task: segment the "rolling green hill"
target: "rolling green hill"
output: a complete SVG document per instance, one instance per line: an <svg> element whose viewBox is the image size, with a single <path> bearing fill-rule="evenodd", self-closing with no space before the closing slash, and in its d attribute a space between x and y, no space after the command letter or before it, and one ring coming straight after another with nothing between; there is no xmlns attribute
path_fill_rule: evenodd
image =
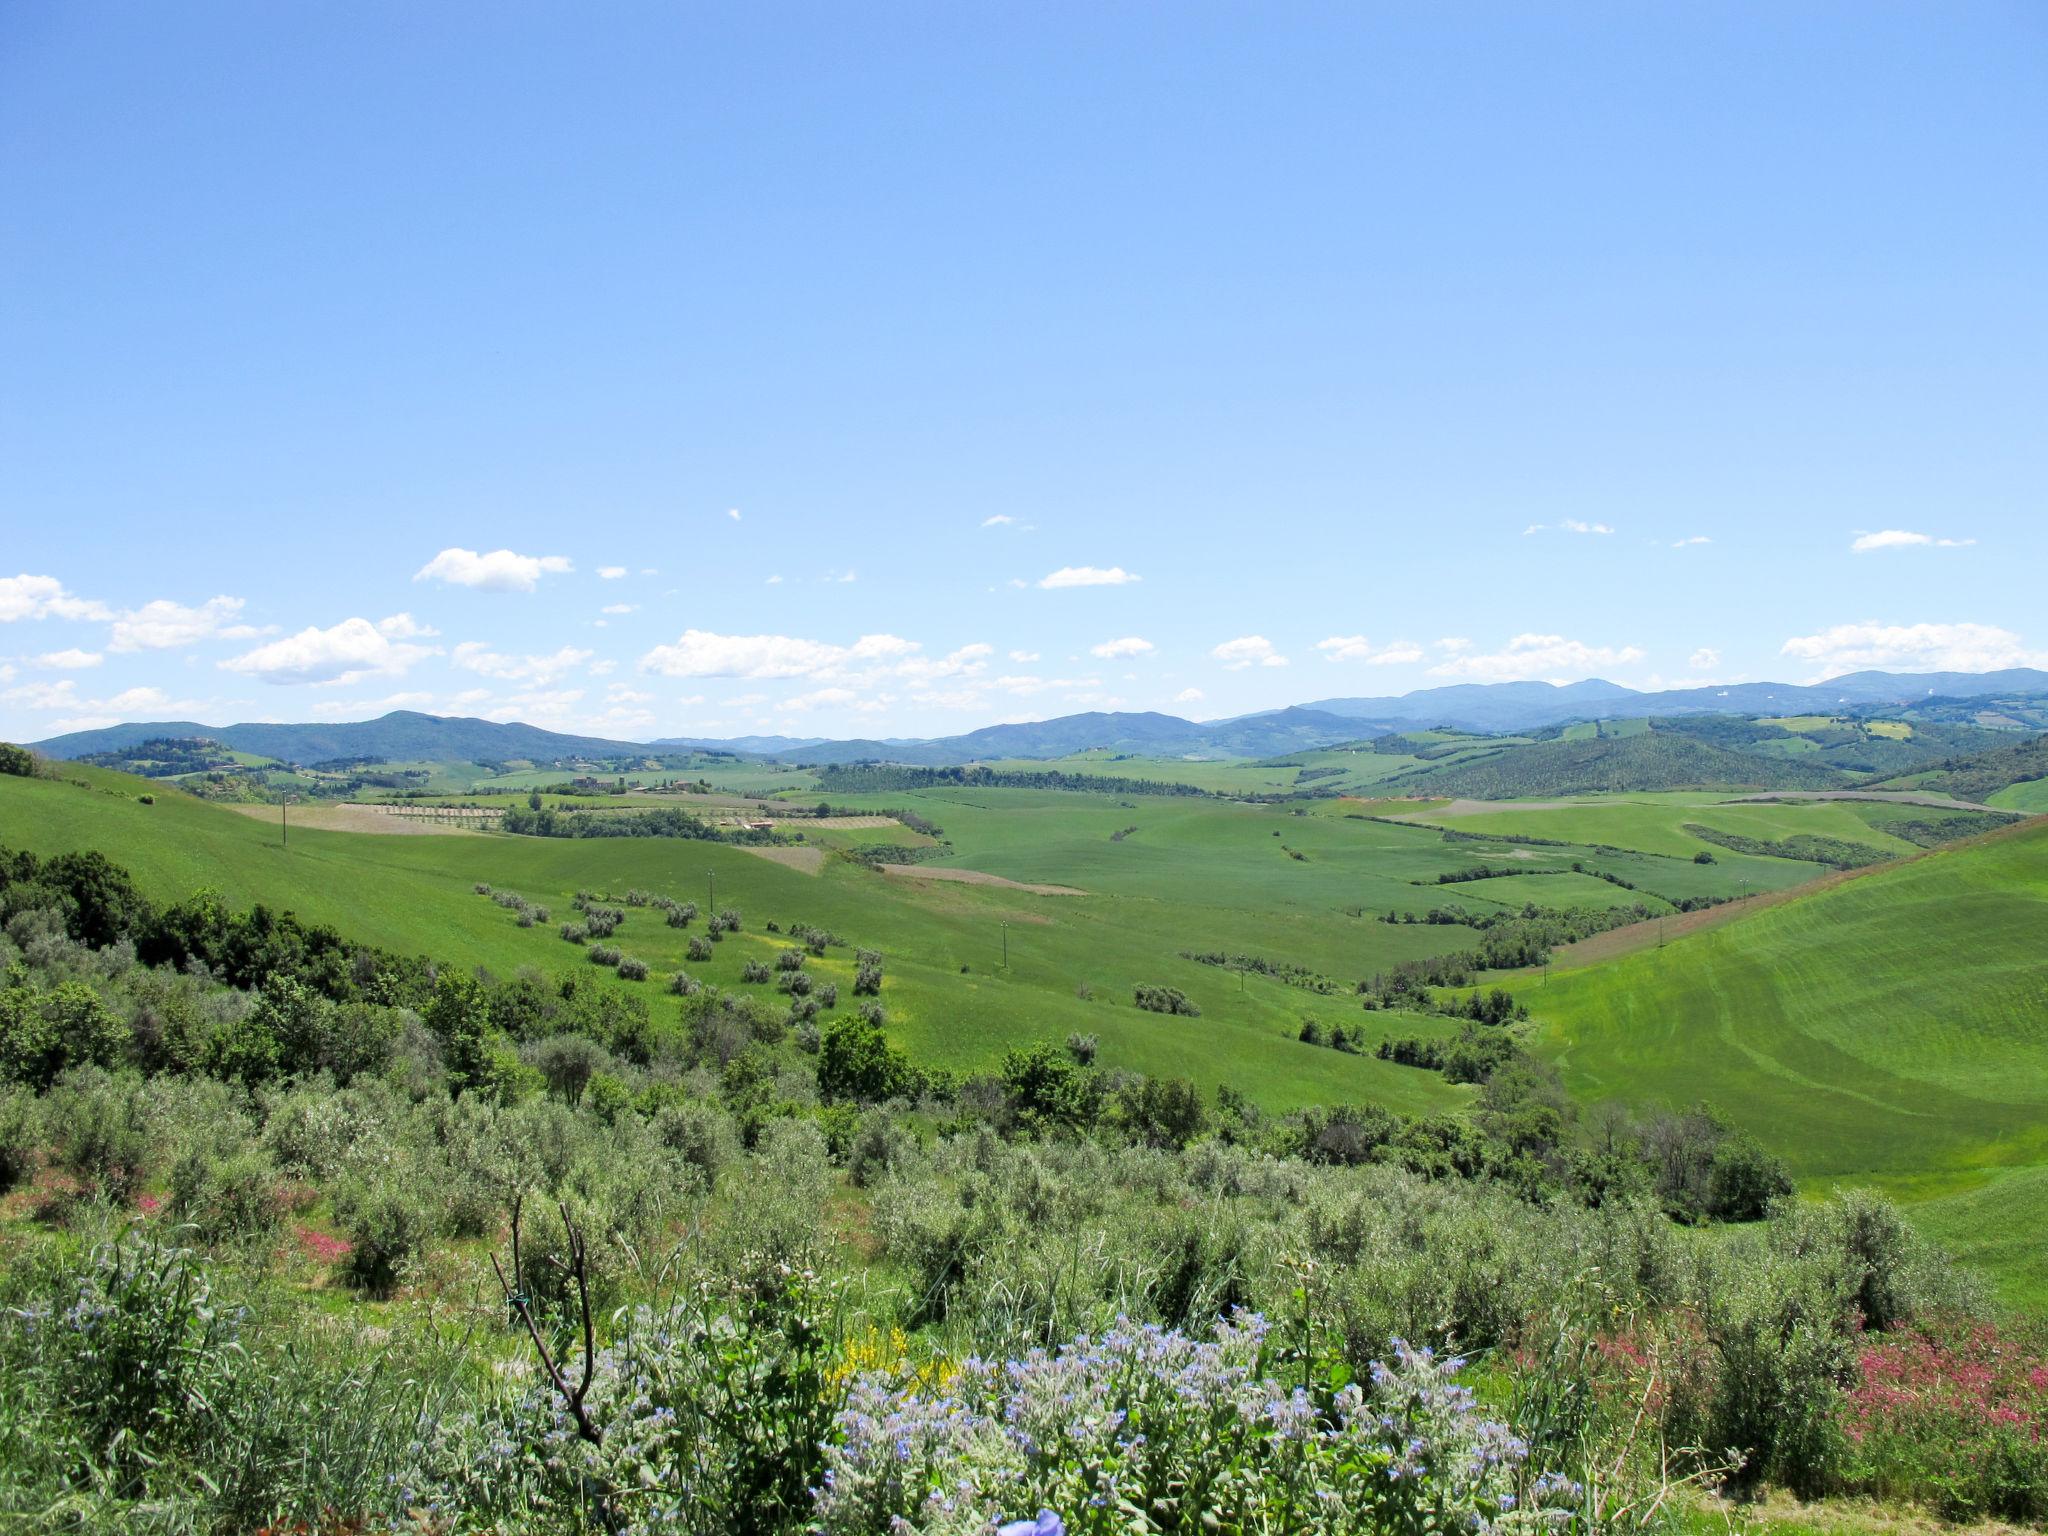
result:
<svg viewBox="0 0 2048 1536"><path fill-rule="evenodd" d="M1947 794L1959 799L2007 805L2013 802L1992 798L2007 790L2048 780L2048 734L2033 736L1983 752L1945 759L1930 769L1889 781L1888 787L1907 787ZM2013 808L2025 809L2030 807L2013 804Z"/></svg>
<svg viewBox="0 0 2048 1536"><path fill-rule="evenodd" d="M1736 752L1683 734L1653 730L1624 736L1538 742L1475 761L1451 764L1403 775L1390 783L1401 792L1481 799L1692 789L1827 789L1847 783L1847 776L1822 764Z"/></svg>
<svg viewBox="0 0 2048 1536"><path fill-rule="evenodd" d="M1580 970L1559 970L1531 997L1544 1049L1581 1099L1716 1104L1779 1153L1811 1184L1874 1184L1916 1201L1930 1230L1998 1275L2015 1297L2048 1300L2048 1252L2014 1239L2021 1209L1990 1193L2000 1189L2037 1213L2048 1206L2048 970L2040 963L2048 927L2048 821L2033 822L1865 874L1670 943Z"/></svg>

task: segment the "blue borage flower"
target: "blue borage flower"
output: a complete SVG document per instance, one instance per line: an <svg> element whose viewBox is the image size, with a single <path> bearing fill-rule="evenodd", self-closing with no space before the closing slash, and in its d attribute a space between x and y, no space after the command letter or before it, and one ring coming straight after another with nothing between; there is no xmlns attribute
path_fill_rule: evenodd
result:
<svg viewBox="0 0 2048 1536"><path fill-rule="evenodd" d="M1552 1476L1525 1485L1526 1446L1503 1425L1482 1415L1470 1390L1454 1379L1464 1361L1393 1340L1390 1360L1372 1365L1369 1389L1355 1383L1325 1394L1264 1378L1257 1368L1269 1328L1262 1318L1241 1312L1205 1339L1120 1319L1110 1330L998 1363L968 1360L942 1395L877 1374L854 1383L818 1497L818 1529L828 1536L887 1530L930 1536L1036 1536L1050 1528L1079 1535L1130 1529L1134 1513L1160 1528L1252 1526L1283 1506L1302 1533L1390 1527L1425 1533L1540 1531L1567 1521L1582 1491ZM1043 1505L1039 1523L1007 1518L1027 1498Z"/></svg>

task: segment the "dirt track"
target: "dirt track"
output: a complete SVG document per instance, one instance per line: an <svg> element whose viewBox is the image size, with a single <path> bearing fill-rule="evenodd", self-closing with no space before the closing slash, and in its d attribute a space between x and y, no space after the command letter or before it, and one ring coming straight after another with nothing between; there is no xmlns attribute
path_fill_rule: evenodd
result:
<svg viewBox="0 0 2048 1536"><path fill-rule="evenodd" d="M1007 878L972 870L928 865L882 864L878 867L886 874L893 876L990 886L1049 896L1081 896L1089 894L1081 889L1060 885L1017 882Z"/></svg>

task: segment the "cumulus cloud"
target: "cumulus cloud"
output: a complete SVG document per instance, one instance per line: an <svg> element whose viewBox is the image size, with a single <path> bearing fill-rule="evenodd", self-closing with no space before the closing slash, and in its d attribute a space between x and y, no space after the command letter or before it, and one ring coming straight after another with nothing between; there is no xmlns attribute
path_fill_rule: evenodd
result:
<svg viewBox="0 0 2048 1536"><path fill-rule="evenodd" d="M624 578L628 573L627 567L616 565L598 567L597 574L603 580L616 580Z"/></svg>
<svg viewBox="0 0 2048 1536"><path fill-rule="evenodd" d="M1012 649L1007 654L1009 660L1019 663L1035 663L1041 659L1040 652Z"/></svg>
<svg viewBox="0 0 2048 1536"><path fill-rule="evenodd" d="M1056 589L1101 586L1117 586L1137 582L1142 578L1119 567L1100 568L1091 566L1069 567L1058 569L1041 578L1037 585L1043 589Z"/></svg>
<svg viewBox="0 0 2048 1536"><path fill-rule="evenodd" d="M1116 659L1140 656L1153 652L1155 648L1151 641L1133 636L1105 641L1090 648L1091 654L1101 659Z"/></svg>
<svg viewBox="0 0 2048 1536"><path fill-rule="evenodd" d="M1694 535L1675 540L1671 547L1676 548L1684 548L1711 544L1712 540L1708 537L1703 535Z"/></svg>
<svg viewBox="0 0 2048 1536"><path fill-rule="evenodd" d="M484 642L469 641L457 645L450 659L459 668L499 680L530 682L544 687L582 666L594 653L590 650L564 647L549 655L512 655L495 652Z"/></svg>
<svg viewBox="0 0 2048 1536"><path fill-rule="evenodd" d="M1471 639L1463 637L1447 637L1438 639L1435 643L1436 648L1450 654L1456 655L1470 650L1473 644Z"/></svg>
<svg viewBox="0 0 2048 1536"><path fill-rule="evenodd" d="M1891 529L1874 532L1861 532L1850 545L1852 552L1865 553L1896 548L1919 547L1960 548L1975 545L1976 539L1963 539L1939 538L1923 533L1904 530Z"/></svg>
<svg viewBox="0 0 2048 1536"><path fill-rule="evenodd" d="M641 657L641 669L673 677L725 676L761 679L824 677L860 664L897 660L918 650L918 643L885 634L864 636L849 646L783 635L727 635L689 628L674 644L655 647Z"/></svg>
<svg viewBox="0 0 2048 1536"><path fill-rule="evenodd" d="M51 683L31 683L0 693L0 699L36 711L78 710L84 712L80 720L91 719L104 723L143 715L193 711L203 707L193 700L176 701L161 689L150 686L133 687L101 699L79 698L75 681L69 678ZM78 721L60 722L67 729L92 728Z"/></svg>
<svg viewBox="0 0 2048 1536"><path fill-rule="evenodd" d="M441 551L414 575L414 581L431 580L487 591L534 591L543 575L567 573L574 569L568 557L521 555L505 548L483 554L454 546Z"/></svg>
<svg viewBox="0 0 2048 1536"><path fill-rule="evenodd" d="M0 622L54 618L72 620L105 620L112 616L106 605L71 594L56 577L25 574L0 579Z"/></svg>
<svg viewBox="0 0 2048 1536"><path fill-rule="evenodd" d="M736 522L741 520L742 516L741 512L737 507L727 509L727 517L731 520Z"/></svg>
<svg viewBox="0 0 2048 1536"><path fill-rule="evenodd" d="M221 595L195 607L160 599L116 616L108 649L119 652L176 648L214 637L234 639L253 638L263 631L233 622L244 605L243 599Z"/></svg>
<svg viewBox="0 0 2048 1536"><path fill-rule="evenodd" d="M401 675L423 657L439 653L439 648L410 643L422 630L407 614L397 614L377 624L356 616L325 629L313 626L219 663L223 669L274 684L344 685L372 676Z"/></svg>
<svg viewBox="0 0 2048 1536"><path fill-rule="evenodd" d="M937 679L977 675L985 671L987 658L993 654L993 647L985 643L972 643L935 660L914 655L907 656L895 663L892 670L895 674L915 683L928 683Z"/></svg>
<svg viewBox="0 0 2048 1536"><path fill-rule="evenodd" d="M1211 656L1233 670L1240 670L1255 665L1269 667L1285 666L1289 663L1286 657L1277 653L1274 646L1263 636L1251 635L1237 638L1220 644L1213 648Z"/></svg>
<svg viewBox="0 0 2048 1536"><path fill-rule="evenodd" d="M607 615L626 615L637 611L639 605L627 603L615 603L603 606L601 612Z"/></svg>
<svg viewBox="0 0 2048 1536"><path fill-rule="evenodd" d="M1524 634L1513 637L1502 651L1491 653L1459 652L1429 669L1430 675L1465 678L1485 682L1532 680L1565 681L1581 679L1610 668L1629 665L1642 660L1646 653L1637 646L1610 647L1589 645L1557 635Z"/></svg>
<svg viewBox="0 0 2048 1536"><path fill-rule="evenodd" d="M80 670L101 666L103 659L101 654L76 648L72 648L42 654L35 659L35 666L50 670Z"/></svg>
<svg viewBox="0 0 2048 1536"><path fill-rule="evenodd" d="M1016 521L1012 516L1004 514L994 514L984 519L980 526L984 528L988 528L1013 525Z"/></svg>
<svg viewBox="0 0 2048 1536"><path fill-rule="evenodd" d="M1701 647L1691 654L1688 665L1696 669L1712 669L1720 666L1721 656L1717 649L1709 647Z"/></svg>
<svg viewBox="0 0 2048 1536"><path fill-rule="evenodd" d="M1174 702L1181 704L1200 702L1206 697L1203 691L1194 687L1187 687L1174 696Z"/></svg>
<svg viewBox="0 0 2048 1536"><path fill-rule="evenodd" d="M1582 535L1611 535L1615 530L1610 524L1567 518L1553 526L1559 531ZM1530 536L1545 531L1554 525L1541 523L1532 523L1524 528L1523 537Z"/></svg>
<svg viewBox="0 0 2048 1536"><path fill-rule="evenodd" d="M1394 641L1381 648L1374 648L1365 636L1333 637L1318 642L1316 648L1330 662L1355 661L1371 665L1389 665L1410 663L1422 659L1425 653L1421 647L1409 641Z"/></svg>
<svg viewBox="0 0 2048 1536"><path fill-rule="evenodd" d="M1851 671L1867 669L1982 672L2017 667L2048 667L2048 653L2028 648L2018 634L1999 627L1973 623L1894 625L1870 621L1833 626L1816 634L1789 638L1781 648L1781 654L1812 664L1817 669L1809 681L1818 682Z"/></svg>
<svg viewBox="0 0 2048 1536"><path fill-rule="evenodd" d="M840 686L830 686L790 697L782 702L778 708L786 712L799 713L817 709L843 708L858 705L863 697L856 690Z"/></svg>

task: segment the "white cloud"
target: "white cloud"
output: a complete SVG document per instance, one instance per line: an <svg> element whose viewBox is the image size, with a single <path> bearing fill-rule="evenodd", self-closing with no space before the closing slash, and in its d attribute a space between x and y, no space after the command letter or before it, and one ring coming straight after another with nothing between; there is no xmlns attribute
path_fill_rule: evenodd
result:
<svg viewBox="0 0 2048 1536"><path fill-rule="evenodd" d="M765 579L765 584L772 585L782 584L784 580L783 576L779 574L772 574Z"/></svg>
<svg viewBox="0 0 2048 1536"><path fill-rule="evenodd" d="M1975 545L1976 539L1963 539L1937 538L1924 533L1893 529L1861 533L1852 541L1851 552L1864 553L1894 548L1925 547L1960 548Z"/></svg>
<svg viewBox="0 0 2048 1536"><path fill-rule="evenodd" d="M102 654L74 648L41 654L33 663L40 668L52 670L80 670L100 666L103 660Z"/></svg>
<svg viewBox="0 0 2048 1536"><path fill-rule="evenodd" d="M1422 659L1425 653L1421 647L1409 641L1394 641L1376 650L1363 635L1346 637L1334 636L1318 642L1316 648L1330 662L1357 661L1372 665L1389 665L1410 663Z"/></svg>
<svg viewBox="0 0 2048 1536"><path fill-rule="evenodd" d="M1712 541L1709 537L1702 535L1693 535L1675 540L1671 547L1680 548L1709 545Z"/></svg>
<svg viewBox="0 0 2048 1536"><path fill-rule="evenodd" d="M1456 655L1470 650L1474 642L1467 637L1445 637L1434 642L1436 648L1452 655Z"/></svg>
<svg viewBox="0 0 2048 1536"><path fill-rule="evenodd" d="M1691 654L1688 665L1696 669L1712 669L1720 666L1721 658L1718 650L1711 647L1701 647Z"/></svg>
<svg viewBox="0 0 2048 1536"><path fill-rule="evenodd" d="M376 627L386 638L396 640L408 640L439 637L439 630L415 620L409 612L400 612L379 621Z"/></svg>
<svg viewBox="0 0 2048 1536"><path fill-rule="evenodd" d="M606 677L616 669L617 662L610 658L604 658L592 662L587 669L590 675L594 677Z"/></svg>
<svg viewBox="0 0 2048 1536"><path fill-rule="evenodd" d="M684 631L675 644L655 647L641 658L641 669L673 677L726 676L764 679L831 676L856 664L895 660L917 651L917 643L887 635L862 636L853 646L841 646L819 641L780 635L727 635L693 629Z"/></svg>
<svg viewBox="0 0 2048 1536"><path fill-rule="evenodd" d="M637 611L639 605L627 603L615 603L602 607L601 612L607 615L626 615Z"/></svg>
<svg viewBox="0 0 2048 1536"><path fill-rule="evenodd" d="M1104 659L1114 659L1139 656L1151 653L1156 649L1150 641L1135 636L1105 641L1090 648L1092 655Z"/></svg>
<svg viewBox="0 0 2048 1536"><path fill-rule="evenodd" d="M844 687L833 686L819 689L784 700L778 708L786 712L799 713L818 708L841 708L857 704L862 696L855 690Z"/></svg>
<svg viewBox="0 0 2048 1536"><path fill-rule="evenodd" d="M175 648L217 636L224 638L253 638L261 631L232 623L244 605L243 599L223 595L214 597L194 608L161 598L116 616L108 649L118 652Z"/></svg>
<svg viewBox="0 0 2048 1536"><path fill-rule="evenodd" d="M82 699L77 696L75 680L67 679L52 683L32 683L8 690L0 698L37 711L80 710L103 723L139 715L190 712L204 707L195 701L173 699L161 689L147 686L129 688L105 699ZM92 728L73 721L61 722L65 729Z"/></svg>
<svg viewBox="0 0 2048 1536"><path fill-rule="evenodd" d="M1041 659L1040 653L1034 651L1018 650L1013 649L1007 653L1009 660L1020 663L1035 663Z"/></svg>
<svg viewBox="0 0 2048 1536"><path fill-rule="evenodd" d="M1502 651L1490 654L1459 653L1429 669L1430 675L1467 678L1487 682L1527 680L1569 681L1587 677L1606 669L1642 661L1646 652L1636 646L1610 647L1589 645L1557 635L1524 634L1513 637Z"/></svg>
<svg viewBox="0 0 2048 1536"><path fill-rule="evenodd" d="M401 675L420 659L439 652L439 648L410 644L407 638L420 632L408 615L398 614L376 624L357 616L325 629L313 626L219 663L223 669L274 684L344 685L371 676Z"/></svg>
<svg viewBox="0 0 2048 1536"><path fill-rule="evenodd" d="M457 645L450 659L457 667L499 680L531 682L543 688L581 666L595 654L587 649L564 647L549 655L509 655L492 651L486 643L471 641Z"/></svg>
<svg viewBox="0 0 2048 1536"><path fill-rule="evenodd" d="M987 657L993 654L993 647L985 643L974 643L958 649L937 660L908 655L892 669L898 675L916 683L926 683L943 678L978 675L985 670Z"/></svg>
<svg viewBox="0 0 2048 1536"><path fill-rule="evenodd" d="M56 577L22 574L14 577L0 578L0 622L53 618L73 620L105 620L112 616L106 605L71 594Z"/></svg>
<svg viewBox="0 0 2048 1536"><path fill-rule="evenodd" d="M1566 518L1559 525L1562 530L1575 534L1588 535L1611 535L1615 530L1611 525Z"/></svg>
<svg viewBox="0 0 2048 1536"><path fill-rule="evenodd" d="M828 573L819 579L825 582L842 584L853 583L858 579L856 571L850 568L842 572L834 573Z"/></svg>
<svg viewBox="0 0 2048 1536"><path fill-rule="evenodd" d="M736 522L742 520L742 515L739 509L735 507L727 510L727 517L731 520Z"/></svg>
<svg viewBox="0 0 2048 1536"><path fill-rule="evenodd" d="M1012 516L1004 514L994 514L984 519L980 526L984 528L988 528L1013 525L1016 521Z"/></svg>
<svg viewBox="0 0 2048 1536"><path fill-rule="evenodd" d="M1201 689L1189 686L1174 696L1173 702L1181 704L1200 702L1206 697Z"/></svg>
<svg viewBox="0 0 2048 1536"><path fill-rule="evenodd" d="M1046 678L1034 675L1005 675L994 679L992 686L1005 692L1018 695L1029 695L1056 689L1096 688L1101 683L1099 678Z"/></svg>
<svg viewBox="0 0 2048 1536"><path fill-rule="evenodd" d="M629 572L625 566L611 565L599 567L596 572L600 578L606 580L616 580L624 578Z"/></svg>
<svg viewBox="0 0 2048 1536"><path fill-rule="evenodd" d="M566 573L574 569L569 559L561 556L527 556L503 548L486 554L453 546L441 552L414 574L414 581L430 579L487 591L534 591L543 575Z"/></svg>
<svg viewBox="0 0 2048 1536"><path fill-rule="evenodd" d="M1870 622L1837 625L1813 635L1789 638L1781 648L1781 654L1814 664L1813 683L1855 670L1899 668L1910 671L1989 671L2015 667L2048 667L2048 653L2029 649L2018 634L2001 628L1976 623L1893 625Z"/></svg>
<svg viewBox="0 0 2048 1536"><path fill-rule="evenodd" d="M1143 579L1118 567L1100 568L1091 566L1063 567L1046 575L1036 584L1043 589L1056 589L1099 586L1114 586L1137 582Z"/></svg>
<svg viewBox="0 0 2048 1536"><path fill-rule="evenodd" d="M1275 667L1288 665L1287 657L1278 654L1271 642L1262 636L1252 635L1237 638L1217 645L1210 654L1232 670L1240 670L1253 665Z"/></svg>

